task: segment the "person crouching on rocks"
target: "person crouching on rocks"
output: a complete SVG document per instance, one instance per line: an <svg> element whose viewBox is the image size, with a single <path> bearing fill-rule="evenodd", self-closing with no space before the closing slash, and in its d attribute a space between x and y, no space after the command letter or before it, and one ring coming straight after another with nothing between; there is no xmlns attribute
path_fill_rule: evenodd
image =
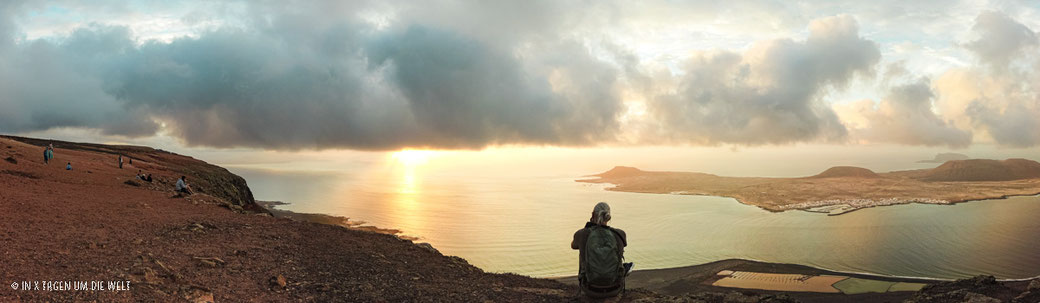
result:
<svg viewBox="0 0 1040 303"><path fill-rule="evenodd" d="M633 263L623 263L624 257L624 249L627 245L627 237L623 230L606 226L611 217L609 204L600 201L593 209L590 221L586 223L585 227L575 232L570 248L579 250L579 291L589 297L596 298L615 297L625 289L625 278L632 267Z"/></svg>
<svg viewBox="0 0 1040 303"><path fill-rule="evenodd" d="M178 180L175 186L175 189L178 194L183 194L190 195L193 193L189 184L186 183L186 178L185 176L181 176Z"/></svg>

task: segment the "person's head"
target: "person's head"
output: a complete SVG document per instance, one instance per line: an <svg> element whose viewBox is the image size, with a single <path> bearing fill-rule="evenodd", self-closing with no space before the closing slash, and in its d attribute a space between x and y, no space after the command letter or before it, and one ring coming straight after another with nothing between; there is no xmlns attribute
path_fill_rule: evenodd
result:
<svg viewBox="0 0 1040 303"><path fill-rule="evenodd" d="M186 176L183 176L183 174L180 178L181 180L185 180L186 182Z"/></svg>
<svg viewBox="0 0 1040 303"><path fill-rule="evenodd" d="M602 225L606 225L611 218L610 209L609 205L605 202L598 202L595 206L592 212L592 217L590 221L595 224Z"/></svg>

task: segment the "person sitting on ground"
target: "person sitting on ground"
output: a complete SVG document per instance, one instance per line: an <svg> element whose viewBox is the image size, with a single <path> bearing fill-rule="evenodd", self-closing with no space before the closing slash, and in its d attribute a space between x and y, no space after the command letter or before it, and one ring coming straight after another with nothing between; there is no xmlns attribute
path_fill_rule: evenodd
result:
<svg viewBox="0 0 1040 303"><path fill-rule="evenodd" d="M145 174L139 168L138 173L136 176L136 178L141 180L144 181L145 179Z"/></svg>
<svg viewBox="0 0 1040 303"><path fill-rule="evenodd" d="M186 183L186 178L185 176L181 176L181 177L177 182L175 186L175 189L178 194L184 193L183 194L191 195L192 191L190 185Z"/></svg>
<svg viewBox="0 0 1040 303"><path fill-rule="evenodd" d="M66 168L66 170L72 170L71 163L72 162L68 162Z"/></svg>
<svg viewBox="0 0 1040 303"><path fill-rule="evenodd" d="M607 226L607 222L611 219L610 208L606 202L599 202L593 209L590 221L586 223L585 227L575 232L570 248L579 250L579 290L587 296L595 298L615 297L625 289L625 278L632 267L632 263L623 263L624 257L624 249L627 245L627 237L625 231Z"/></svg>
<svg viewBox="0 0 1040 303"><path fill-rule="evenodd" d="M144 180L144 181L151 182L153 181L151 174L147 174Z"/></svg>

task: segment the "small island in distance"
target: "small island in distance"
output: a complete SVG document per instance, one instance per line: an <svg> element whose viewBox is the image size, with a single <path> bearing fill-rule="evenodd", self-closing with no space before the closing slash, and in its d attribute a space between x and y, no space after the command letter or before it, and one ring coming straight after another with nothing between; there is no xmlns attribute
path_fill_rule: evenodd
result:
<svg viewBox="0 0 1040 303"><path fill-rule="evenodd" d="M957 160L967 160L971 158L966 155L958 153L939 153L932 159L924 160L920 160L916 163L944 163L948 161Z"/></svg>
<svg viewBox="0 0 1040 303"><path fill-rule="evenodd" d="M632 167L618 166L606 172L594 175L598 179L579 179L578 182L615 184L607 190L627 192L722 196L734 198L742 203L756 206L771 211L801 210L838 215L869 207L914 203L937 204L950 204L968 201L1040 194L1040 162L1017 158L1004 160L976 159L950 160L935 168L877 173L865 168L846 166L832 167L814 176L794 178L730 177L694 172L673 172L645 171Z"/></svg>

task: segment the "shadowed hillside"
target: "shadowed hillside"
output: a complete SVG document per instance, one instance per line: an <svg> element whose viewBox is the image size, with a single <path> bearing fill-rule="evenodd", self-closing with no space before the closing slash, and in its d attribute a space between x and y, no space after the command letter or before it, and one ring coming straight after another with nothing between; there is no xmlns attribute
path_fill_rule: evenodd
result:
<svg viewBox="0 0 1040 303"><path fill-rule="evenodd" d="M922 179L928 181L1004 181L1036 178L1040 178L1040 163L1030 160L1018 158L1003 160L976 159L948 161L925 174Z"/></svg>
<svg viewBox="0 0 1040 303"><path fill-rule="evenodd" d="M848 166L834 166L810 178L824 178L845 177L868 178L879 178L879 176L871 170L864 168Z"/></svg>

